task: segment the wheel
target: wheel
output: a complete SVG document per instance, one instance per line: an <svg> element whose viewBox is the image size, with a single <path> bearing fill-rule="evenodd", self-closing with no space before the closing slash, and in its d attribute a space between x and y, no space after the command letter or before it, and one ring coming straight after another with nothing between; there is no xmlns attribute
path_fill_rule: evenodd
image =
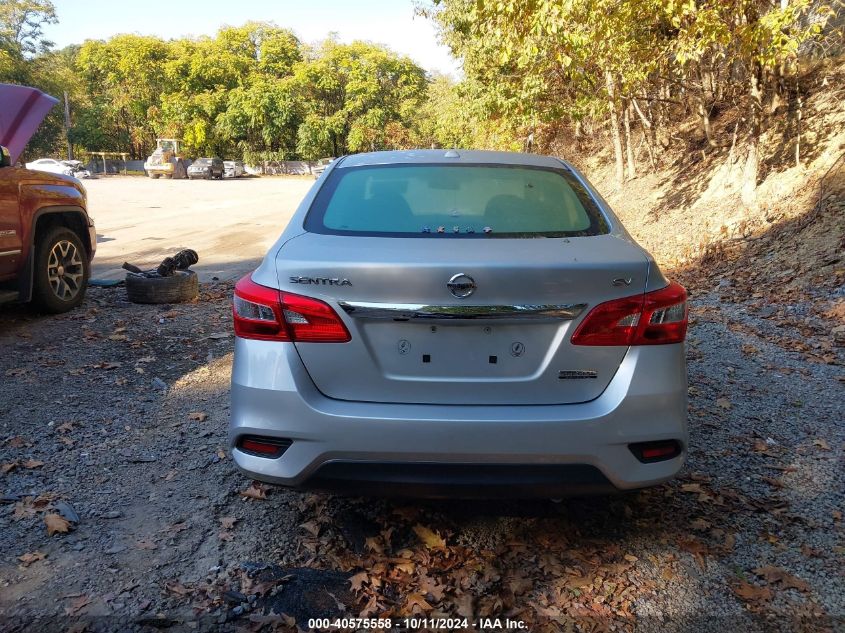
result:
<svg viewBox="0 0 845 633"><path fill-rule="evenodd" d="M159 178L159 174L158 173L148 172L148 177L152 179L157 179Z"/></svg>
<svg viewBox="0 0 845 633"><path fill-rule="evenodd" d="M164 277L146 277L130 274L126 275L126 289L129 300L135 303L153 304L178 303L193 300L198 294L198 280L195 272L191 270L176 270L172 276Z"/></svg>
<svg viewBox="0 0 845 633"><path fill-rule="evenodd" d="M78 235L66 227L58 226L50 230L35 246L33 290L33 303L47 312L56 313L66 312L79 305L84 298L90 271L90 264L87 251Z"/></svg>

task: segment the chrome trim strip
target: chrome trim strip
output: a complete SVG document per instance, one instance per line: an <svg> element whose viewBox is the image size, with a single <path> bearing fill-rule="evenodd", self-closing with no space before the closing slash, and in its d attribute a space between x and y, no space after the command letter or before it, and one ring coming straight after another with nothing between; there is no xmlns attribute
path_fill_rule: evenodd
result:
<svg viewBox="0 0 845 633"><path fill-rule="evenodd" d="M339 301L339 305L346 313L354 318L377 320L413 321L444 320L489 320L522 319L554 321L575 319L586 308L585 304L533 305L535 304L482 306L476 305L461 305L435 306L420 304L396 304L361 302Z"/></svg>
<svg viewBox="0 0 845 633"><path fill-rule="evenodd" d="M21 254L21 249L15 249L17 250L12 250L0 252L0 257L7 256L17 255Z"/></svg>

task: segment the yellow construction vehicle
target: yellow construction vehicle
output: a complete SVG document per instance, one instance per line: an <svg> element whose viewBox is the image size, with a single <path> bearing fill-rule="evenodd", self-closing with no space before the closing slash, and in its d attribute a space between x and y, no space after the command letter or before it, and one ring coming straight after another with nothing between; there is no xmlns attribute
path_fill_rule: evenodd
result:
<svg viewBox="0 0 845 633"><path fill-rule="evenodd" d="M144 164L144 170L150 178L156 179L160 177L176 179L183 179L187 177L187 164L184 158L180 157L180 141L176 139L156 139L157 145L156 149L151 156L148 157Z"/></svg>

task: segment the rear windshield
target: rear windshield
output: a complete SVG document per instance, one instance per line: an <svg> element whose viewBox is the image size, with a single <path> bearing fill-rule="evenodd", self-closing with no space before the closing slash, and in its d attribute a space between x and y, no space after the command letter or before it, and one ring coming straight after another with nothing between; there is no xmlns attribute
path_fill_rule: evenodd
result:
<svg viewBox="0 0 845 633"><path fill-rule="evenodd" d="M305 229L314 233L409 237L414 236L451 237L563 237L596 235L609 232L607 222L592 197L574 175L566 169L489 165L389 165L334 169L319 192L305 220Z"/></svg>

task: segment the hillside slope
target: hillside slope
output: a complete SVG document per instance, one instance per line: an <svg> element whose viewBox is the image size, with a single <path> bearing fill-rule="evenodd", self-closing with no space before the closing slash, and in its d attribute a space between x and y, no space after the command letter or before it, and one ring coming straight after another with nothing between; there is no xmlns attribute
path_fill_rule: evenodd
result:
<svg viewBox="0 0 845 633"><path fill-rule="evenodd" d="M665 272L686 284L694 298L714 289L722 302L745 303L749 311L775 306L779 314L805 334L817 334L819 339L812 344L818 357L830 359L829 348L845 345L845 97L845 60L815 69L801 80L806 96L803 115L800 168L794 165L794 125L783 111L770 117L762 142L764 160L755 205L748 207L741 200L742 169L746 151L741 142L733 148L708 148L694 118L675 131L676 144L662 159L660 168L618 187L614 180L611 154L600 152L578 162L603 193L635 238L653 254ZM712 123L723 138L730 138L741 110L724 110ZM647 165L644 149L641 164Z"/></svg>

